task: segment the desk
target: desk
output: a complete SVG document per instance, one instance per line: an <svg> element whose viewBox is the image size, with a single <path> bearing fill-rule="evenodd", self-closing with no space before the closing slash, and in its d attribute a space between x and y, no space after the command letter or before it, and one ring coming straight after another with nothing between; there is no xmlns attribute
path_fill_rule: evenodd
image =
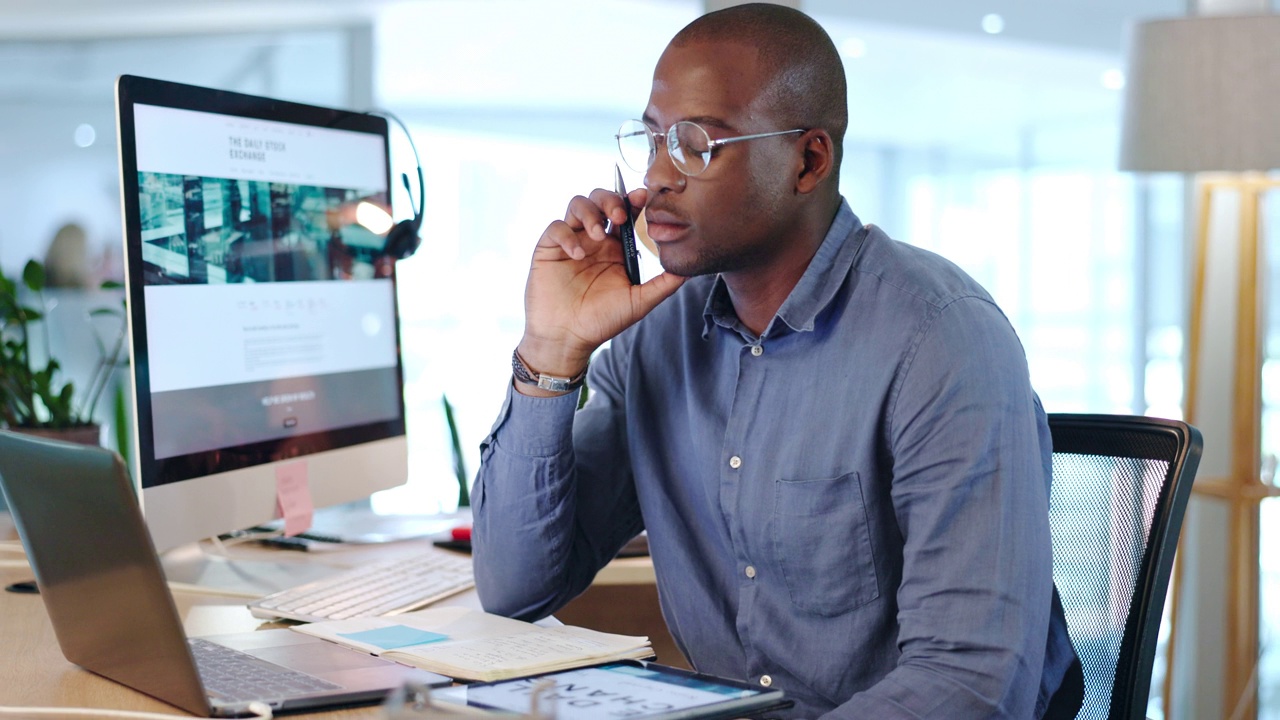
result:
<svg viewBox="0 0 1280 720"><path fill-rule="evenodd" d="M18 594L0 591L0 705L21 706L94 707L180 714L178 709L77 667L63 658L39 595ZM605 595L601 602L617 602L612 594L646 586L649 594L629 592L622 606L627 608L626 618L618 617L618 603L600 608L592 598L595 587L556 616L569 624L583 624L575 618L604 617L630 627L658 620L658 627L636 627L629 632L648 634L653 640L660 659L668 663L682 662L656 612L656 591L653 585L653 572L647 558L617 560L600 573L597 583ZM190 635L202 635L250 631L263 627L262 621L251 616L240 599L185 592L175 592L175 601ZM9 567L7 562L22 558L21 553L0 552L0 587L32 577L29 568ZM376 706L355 709L289 716L300 718L379 718ZM351 552L413 552L414 543L397 543L392 546L367 546ZM441 601L440 605L461 605L479 608L478 598L473 591ZM0 540L17 540L7 513L0 513Z"/></svg>

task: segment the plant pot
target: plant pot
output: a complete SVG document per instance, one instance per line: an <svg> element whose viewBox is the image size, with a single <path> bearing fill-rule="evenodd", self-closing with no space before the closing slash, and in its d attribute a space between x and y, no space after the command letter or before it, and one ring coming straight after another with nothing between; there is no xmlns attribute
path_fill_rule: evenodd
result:
<svg viewBox="0 0 1280 720"><path fill-rule="evenodd" d="M88 445L101 445L101 426L97 424L87 424L65 428L37 428L15 427L9 429L15 432L66 442Z"/></svg>

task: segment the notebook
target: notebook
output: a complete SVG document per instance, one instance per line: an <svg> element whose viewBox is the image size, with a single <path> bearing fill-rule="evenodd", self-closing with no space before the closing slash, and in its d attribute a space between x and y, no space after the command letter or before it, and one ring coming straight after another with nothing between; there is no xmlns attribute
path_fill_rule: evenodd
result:
<svg viewBox="0 0 1280 720"><path fill-rule="evenodd" d="M62 652L72 663L199 716L230 717L245 714L251 702L267 703L273 710L316 709L379 701L407 681L435 686L448 684L448 679L284 629L187 639L122 459L112 451L0 431L0 484L29 559ZM235 687L237 671L253 682L272 675L292 686L289 690ZM231 680L212 678L215 669L227 662L240 663L248 672L232 670Z"/></svg>
<svg viewBox="0 0 1280 720"><path fill-rule="evenodd" d="M437 607L391 616L316 622L291 628L295 631L461 680L491 681L520 677L617 660L651 658L654 654L648 638L607 633L571 626L543 626L467 608Z"/></svg>

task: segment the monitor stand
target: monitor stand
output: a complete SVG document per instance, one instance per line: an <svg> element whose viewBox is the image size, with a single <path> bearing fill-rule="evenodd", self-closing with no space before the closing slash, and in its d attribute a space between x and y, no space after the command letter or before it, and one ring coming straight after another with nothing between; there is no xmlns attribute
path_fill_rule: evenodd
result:
<svg viewBox="0 0 1280 720"><path fill-rule="evenodd" d="M162 567L171 585L202 593L254 598L327 577L350 568L343 560L343 552L300 552L296 550L269 549L255 544L235 545L230 558L215 553L207 541L178 547L161 555ZM357 503L316 510L310 532L334 537L352 545L365 545L446 536L453 527L471 522L470 509L465 508L458 512L426 515L381 515L373 512L367 503Z"/></svg>
<svg viewBox="0 0 1280 720"><path fill-rule="evenodd" d="M254 598L327 577L346 568L320 562L272 560L269 556L263 559L229 558L208 552L204 542L177 547L161 555L161 564L169 583L176 588L209 594L249 598Z"/></svg>
<svg viewBox="0 0 1280 720"><path fill-rule="evenodd" d="M330 538L338 542L356 545L376 544L447 536L454 527L471 524L470 508L463 508L456 512L435 514L381 514L374 512L367 502L357 502L317 510L314 514L312 524L305 534ZM283 520L277 520L265 526L276 528L283 527Z"/></svg>

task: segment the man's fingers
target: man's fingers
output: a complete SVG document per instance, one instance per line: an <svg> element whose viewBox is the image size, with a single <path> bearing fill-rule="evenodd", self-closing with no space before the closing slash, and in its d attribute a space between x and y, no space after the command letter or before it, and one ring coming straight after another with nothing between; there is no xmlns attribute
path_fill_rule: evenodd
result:
<svg viewBox="0 0 1280 720"><path fill-rule="evenodd" d="M643 188L638 188L629 192L628 196L634 211L638 213L642 209L647 205L648 193L647 189Z"/></svg>
<svg viewBox="0 0 1280 720"><path fill-rule="evenodd" d="M623 223L628 219L625 206L620 195L612 191L597 189L591 193L590 200L598 206L605 215L609 219L616 225ZM638 210L643 208L647 193L643 190L628 192L628 197L632 203L632 218L633 220ZM641 204L636 204L635 200L638 196Z"/></svg>
<svg viewBox="0 0 1280 720"><path fill-rule="evenodd" d="M577 260L585 258L585 249L582 247L578 232L567 221L552 221L542 235L537 246L540 249L558 249L571 258Z"/></svg>
<svg viewBox="0 0 1280 720"><path fill-rule="evenodd" d="M583 234L599 242L607 239L606 226L610 220L616 225L627 220L626 208L620 195L604 189L596 189L591 192L589 197L577 196L570 201L563 221L555 221L548 226L539 242L539 248L558 248L571 258L577 260L585 259L587 252L582 240ZM632 220L647 201L647 191L642 188L631 192L627 195L632 203Z"/></svg>
<svg viewBox="0 0 1280 720"><path fill-rule="evenodd" d="M592 198L577 196L571 200L566 211L565 222L572 228L576 230L585 230L588 236L596 240L602 240L606 237L605 230L606 217L605 212L594 199L596 194L605 191L597 190L592 192Z"/></svg>

